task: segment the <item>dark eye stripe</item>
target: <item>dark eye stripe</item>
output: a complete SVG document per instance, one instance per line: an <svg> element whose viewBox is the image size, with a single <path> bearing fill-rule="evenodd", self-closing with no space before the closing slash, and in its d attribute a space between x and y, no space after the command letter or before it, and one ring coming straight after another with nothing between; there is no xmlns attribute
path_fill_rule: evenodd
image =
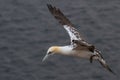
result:
<svg viewBox="0 0 120 80"><path fill-rule="evenodd" d="M48 55L52 53L53 52L49 52Z"/></svg>

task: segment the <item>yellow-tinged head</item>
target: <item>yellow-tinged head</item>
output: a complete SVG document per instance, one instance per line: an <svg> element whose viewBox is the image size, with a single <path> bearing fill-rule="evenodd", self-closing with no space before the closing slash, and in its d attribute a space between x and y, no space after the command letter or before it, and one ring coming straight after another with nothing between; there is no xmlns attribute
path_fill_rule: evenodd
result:
<svg viewBox="0 0 120 80"><path fill-rule="evenodd" d="M49 48L47 52L47 54L53 54L61 52L60 51L60 47L58 46L53 46Z"/></svg>
<svg viewBox="0 0 120 80"><path fill-rule="evenodd" d="M60 53L60 47L58 46L53 46L49 48L46 55L45 56L42 61L44 61L47 57L48 59L48 55L49 56L56 53Z"/></svg>

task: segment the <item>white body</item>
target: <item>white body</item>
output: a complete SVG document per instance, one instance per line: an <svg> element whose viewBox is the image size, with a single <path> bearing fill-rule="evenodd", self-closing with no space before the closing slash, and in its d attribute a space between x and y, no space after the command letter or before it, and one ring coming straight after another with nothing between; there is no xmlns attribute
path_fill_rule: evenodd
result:
<svg viewBox="0 0 120 80"><path fill-rule="evenodd" d="M69 56L73 56L76 57L89 59L92 55L93 55L95 54L89 51L83 50L73 50L73 47L71 46L64 46L60 47L61 54L60 52L60 54Z"/></svg>

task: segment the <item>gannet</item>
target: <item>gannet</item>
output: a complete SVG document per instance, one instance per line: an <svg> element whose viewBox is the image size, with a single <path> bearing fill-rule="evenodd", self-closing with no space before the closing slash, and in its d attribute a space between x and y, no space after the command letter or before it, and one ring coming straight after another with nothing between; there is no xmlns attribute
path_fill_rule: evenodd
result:
<svg viewBox="0 0 120 80"><path fill-rule="evenodd" d="M55 54L57 54L69 56L73 56L75 57L88 59L90 60L90 64L91 62L92 64L93 60L96 60L100 62L103 67L112 73L115 74L107 64L103 57L102 56L100 51L96 49L94 45L88 43L82 38L80 34L77 30L77 29L74 28L74 26L69 20L61 11L60 9L53 6L49 4L47 4L47 6L52 15L58 20L60 24L62 24L65 30L66 30L70 37L71 44L66 46L53 46L48 49L47 53L43 59L42 61L44 61L47 57L48 59L48 56Z"/></svg>

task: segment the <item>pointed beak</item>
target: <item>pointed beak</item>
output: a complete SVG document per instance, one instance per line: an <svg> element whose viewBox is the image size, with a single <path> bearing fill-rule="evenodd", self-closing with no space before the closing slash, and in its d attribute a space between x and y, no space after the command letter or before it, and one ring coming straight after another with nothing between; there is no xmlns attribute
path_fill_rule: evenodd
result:
<svg viewBox="0 0 120 80"><path fill-rule="evenodd" d="M46 54L44 58L43 57L42 62L46 60L49 56L49 54Z"/></svg>

